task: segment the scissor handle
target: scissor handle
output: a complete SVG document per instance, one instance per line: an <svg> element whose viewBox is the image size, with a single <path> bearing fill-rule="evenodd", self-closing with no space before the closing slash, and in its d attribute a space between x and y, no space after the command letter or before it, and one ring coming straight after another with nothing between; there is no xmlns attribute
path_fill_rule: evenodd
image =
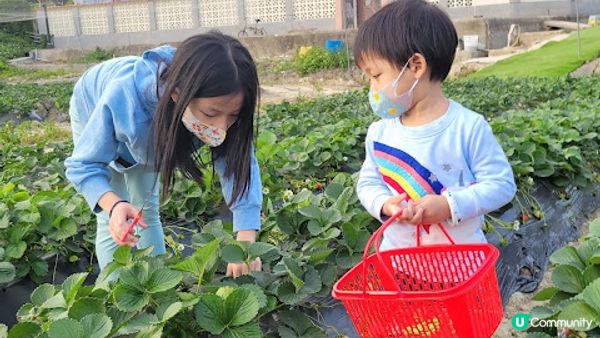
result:
<svg viewBox="0 0 600 338"><path fill-rule="evenodd" d="M121 242L125 242L125 240L127 237L127 235L131 233L135 225L138 224L142 216L143 212L144 211L140 210L133 219L131 223L129 225L126 232L121 239Z"/></svg>

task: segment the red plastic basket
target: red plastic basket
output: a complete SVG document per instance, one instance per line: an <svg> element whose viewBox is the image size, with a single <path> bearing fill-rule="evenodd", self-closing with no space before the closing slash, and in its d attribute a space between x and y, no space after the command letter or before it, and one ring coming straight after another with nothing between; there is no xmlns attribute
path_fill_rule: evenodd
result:
<svg viewBox="0 0 600 338"><path fill-rule="evenodd" d="M361 337L375 338L390 337L431 337L490 338L503 318L503 309L494 265L500 255L498 249L491 244L455 244L442 225L438 226L452 244L420 245L420 226L416 230L417 246L380 252L379 247L384 230L402 213L398 213L386 221L371 237L364 251L363 260L344 275L334 286L332 293L334 298L341 300L357 331ZM371 245L375 245L375 254L368 255Z"/></svg>

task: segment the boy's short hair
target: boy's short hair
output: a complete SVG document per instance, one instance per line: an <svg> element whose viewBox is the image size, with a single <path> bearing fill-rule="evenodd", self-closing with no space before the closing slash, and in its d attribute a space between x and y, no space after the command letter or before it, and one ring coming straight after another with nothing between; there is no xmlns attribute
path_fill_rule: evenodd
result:
<svg viewBox="0 0 600 338"><path fill-rule="evenodd" d="M426 59L430 72L430 80L440 82L445 80L453 63L458 42L458 38L454 25L446 13L434 5L421 0L399 0L386 5L367 20L360 26L355 40L354 53L356 64L360 66L365 57L373 56L382 57L400 69L408 62L409 58L416 53L422 54Z"/></svg>

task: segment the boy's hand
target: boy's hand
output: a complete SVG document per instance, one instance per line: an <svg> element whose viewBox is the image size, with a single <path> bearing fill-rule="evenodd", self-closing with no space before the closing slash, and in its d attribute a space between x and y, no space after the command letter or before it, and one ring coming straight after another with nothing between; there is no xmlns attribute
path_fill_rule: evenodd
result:
<svg viewBox="0 0 600 338"><path fill-rule="evenodd" d="M410 200L406 203L406 207L402 207L402 202L406 200L407 195L405 193L400 195L391 197L386 201L382 207L382 213L387 216L390 217L394 215L398 212L402 210L402 215L395 220L402 222L408 223L416 225L421 223L422 215L424 210L419 210L415 208L414 201Z"/></svg>
<svg viewBox="0 0 600 338"><path fill-rule="evenodd" d="M418 210L422 211L422 215L421 224L435 224L443 222L451 217L451 213L449 205L447 200L444 196L431 194L422 198L418 201L414 203L414 207Z"/></svg>

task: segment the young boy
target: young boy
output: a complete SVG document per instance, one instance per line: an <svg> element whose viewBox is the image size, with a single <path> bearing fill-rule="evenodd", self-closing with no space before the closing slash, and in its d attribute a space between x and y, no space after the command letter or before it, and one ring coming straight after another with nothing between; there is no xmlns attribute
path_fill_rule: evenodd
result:
<svg viewBox="0 0 600 338"><path fill-rule="evenodd" d="M389 4L376 13L360 27L355 42L354 53L357 64L370 79L369 101L375 114L383 118L369 127L365 143L366 156L357 185L357 193L362 204L375 218L382 221L402 210L402 214L384 233L381 250L415 246L417 224L422 224L421 244L448 243L439 227L443 226L456 243L487 242L482 230L484 214L499 208L511 201L516 191L512 169L502 149L495 139L491 129L484 117L445 97L442 91L442 83L446 78L453 62L458 40L456 31L449 17L440 9L422 0L400 0Z"/></svg>

